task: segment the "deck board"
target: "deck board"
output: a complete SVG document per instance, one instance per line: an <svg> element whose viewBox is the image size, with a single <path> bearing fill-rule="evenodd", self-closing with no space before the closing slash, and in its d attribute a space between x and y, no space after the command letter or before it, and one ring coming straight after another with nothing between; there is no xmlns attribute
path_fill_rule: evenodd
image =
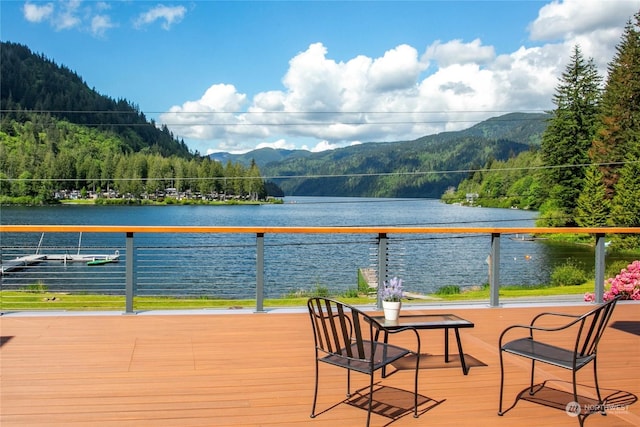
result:
<svg viewBox="0 0 640 427"><path fill-rule="evenodd" d="M313 345L310 325L307 313L276 311L258 314L241 314L222 311L210 313L116 315L110 314L6 314L0 318L0 331L3 338L0 353L0 426L23 426L309 426L364 425L367 412L353 405L340 404L310 420L309 416L314 382ZM372 426L411 426L426 425L449 426L538 426L543 418L545 426L576 426L578 422L563 411L522 400L503 417L496 416L499 384L498 335L508 325L525 322L541 311L585 312L590 306L576 304L551 308L535 306L510 308L458 307L437 310L452 312L475 323L475 328L460 330L465 354L477 360L465 377L456 361L444 369L436 357L433 368L420 370L420 393L424 400L418 420L410 414L394 421L382 415L372 415ZM605 395L617 394L623 407L605 417L595 414L588 417L585 426L640 426L640 403L634 402L640 394L640 304L623 302L617 306L610 325L602 341L599 357L599 379ZM380 410L401 412L410 396L400 390L411 390L412 373L400 370L381 381ZM327 409L346 398L344 370L322 365L318 408ZM529 364L522 359L507 355L506 371L505 406L511 405L515 396L527 386ZM556 395L570 390L570 372L540 364L536 380L548 379ZM437 356L443 354L443 330L421 331L423 351ZM577 373L582 395L593 396L592 367ZM412 346L411 334L394 336L394 343ZM365 387L367 376L354 375L354 388ZM435 312L428 305L417 312ZM450 351L456 352L455 341L450 339Z"/></svg>

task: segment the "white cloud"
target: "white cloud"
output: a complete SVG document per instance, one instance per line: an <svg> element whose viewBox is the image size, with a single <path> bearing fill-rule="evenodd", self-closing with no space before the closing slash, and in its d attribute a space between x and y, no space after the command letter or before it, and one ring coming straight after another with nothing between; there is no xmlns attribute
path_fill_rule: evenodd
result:
<svg viewBox="0 0 640 427"><path fill-rule="evenodd" d="M117 24L113 23L111 17L104 12L110 9L111 5L106 2L84 2L80 0L64 0L54 3L52 2L40 5L28 2L23 6L23 14L25 19L30 22L37 23L47 23L53 27L56 31L69 30L75 29L84 32L89 33L96 37L104 37L107 31L117 26Z"/></svg>
<svg viewBox="0 0 640 427"><path fill-rule="evenodd" d="M323 140L318 142L315 146L309 149L309 148L305 146L305 149L312 152L319 152L341 148L348 146L360 145L362 143L359 141L353 141L347 144L341 144L333 143Z"/></svg>
<svg viewBox="0 0 640 427"><path fill-rule="evenodd" d="M203 139L221 138L228 134L242 133L243 118L237 114L243 107L246 101L246 95L238 93L233 85L221 84L215 84L208 88L200 99L193 101L187 101L181 106L173 106L169 111L160 116L161 121L168 123L177 135L184 138Z"/></svg>
<svg viewBox="0 0 640 427"><path fill-rule="evenodd" d="M376 58L359 55L345 61L332 60L328 48L321 43L312 44L292 58L282 81L283 88L257 93L250 99L231 85L212 85L200 100L186 102L160 117L175 134L193 139L192 144L215 144L218 151L246 151L257 147L289 148L302 145L312 151L328 150L360 142L413 139L428 134L465 128L487 118L513 111L543 111L553 108L553 95L575 45L579 44L586 57L594 57L603 75L619 41L625 24L638 9L640 0L609 2L567 0L553 2L541 7L539 15L529 26L534 44L498 54L493 46L484 45L481 39L436 41L427 46L420 58L416 48L405 44L398 45Z"/></svg>
<svg viewBox="0 0 640 427"><path fill-rule="evenodd" d="M315 152L319 152L323 151L332 150L339 147L339 145L335 144L331 144L331 143L325 140L323 140L319 142L309 151Z"/></svg>
<svg viewBox="0 0 640 427"><path fill-rule="evenodd" d="M38 5L31 3L27 2L23 7L23 12L24 16L27 21L35 23L39 23L49 19L54 11L54 5L51 3L47 3L42 5Z"/></svg>
<svg viewBox="0 0 640 427"><path fill-rule="evenodd" d="M80 26L81 20L78 16L78 10L81 4L81 0L68 0L59 2L55 4L50 2L42 5L26 2L23 8L23 15L27 21L35 23L48 22L57 30L65 30Z"/></svg>
<svg viewBox="0 0 640 427"><path fill-rule="evenodd" d="M67 1L62 1L58 3L60 7L56 14L52 16L51 21L52 24L56 30L66 30L78 27L81 23L81 20L78 15L78 10L81 4L81 0L69 0Z"/></svg>
<svg viewBox="0 0 640 427"><path fill-rule="evenodd" d="M110 17L107 15L97 15L92 18L91 23L91 31L93 35L100 37L104 37L106 31L114 27L115 26L111 21Z"/></svg>
<svg viewBox="0 0 640 427"><path fill-rule="evenodd" d="M545 41L560 40L565 40L582 35L588 35L596 31L619 28L621 22L625 22L631 18L633 14L637 12L640 6L640 0L567 0L561 1L555 0L540 9L537 19L529 27L532 39Z"/></svg>
<svg viewBox="0 0 640 427"><path fill-rule="evenodd" d="M185 15L187 10L184 6L178 6L170 7L162 5L159 5L142 14L136 19L135 24L136 27L142 27L153 23L159 20L164 22L161 23L161 27L168 31L173 24L181 22Z"/></svg>
<svg viewBox="0 0 640 427"><path fill-rule="evenodd" d="M271 142L262 142L258 144L255 148L258 149L262 148L285 149L291 150L296 148L294 143L289 142L288 143L286 139L278 139L277 141Z"/></svg>
<svg viewBox="0 0 640 427"><path fill-rule="evenodd" d="M342 88L336 84L341 75L345 65L326 58L327 49L320 43L316 43L309 46L307 50L299 54L289 61L289 69L283 80L283 84L289 89L285 101L286 109L290 111L302 111L317 112L336 111L340 106Z"/></svg>
<svg viewBox="0 0 640 427"><path fill-rule="evenodd" d="M311 150L316 151L346 146L356 141L372 141L409 139L444 130L463 128L496 114L496 110L507 112L524 107L540 109L540 98L530 104L526 103L540 91L544 97L544 108L548 108L551 97L544 89L553 88L556 83L555 64L544 66L544 52L523 49L510 56L489 62L494 50L484 49L480 42L472 42L477 54L484 66L474 62L469 55L466 60L443 67L421 80L418 75L425 68L415 49L405 45L389 50L380 58L357 57L345 62L339 62L327 57L327 48L320 43L313 44L290 60L289 68L283 80L284 90L263 92L255 95L245 112L239 112L246 97L230 85L213 85L199 101L189 101L161 116L160 120L168 125L176 135L189 139L216 140L217 146L246 151L255 147L257 141L287 135L286 140L314 139L318 141ZM211 108L211 99L238 101L216 103L216 108ZM452 45L461 46L456 40ZM228 113L221 117L220 111Z"/></svg>
<svg viewBox="0 0 640 427"><path fill-rule="evenodd" d="M373 61L369 70L368 83L375 90L386 91L404 89L410 88L415 85L420 74L426 67L418 61L417 50L414 48L405 44L385 52L384 56Z"/></svg>
<svg viewBox="0 0 640 427"><path fill-rule="evenodd" d="M26 2L23 7L23 15L26 20L33 23L39 23L48 22L56 31L76 29L82 32L86 32L98 37L104 37L107 31L118 26L106 12L111 9L111 4L105 1L87 2L80 0L58 0L60 1L39 4L39 3ZM168 30L175 24L181 22L186 14L187 10L184 6L178 6L170 7L162 5L158 5L139 15L134 22L135 28L141 28L159 21L161 28Z"/></svg>
<svg viewBox="0 0 640 427"><path fill-rule="evenodd" d="M440 67L446 67L453 64L464 64L468 63L485 64L493 60L495 56L495 52L493 46L483 46L480 39L476 39L469 43L465 43L461 40L454 40L444 43L437 41L427 48L422 61L428 61L432 59L436 61Z"/></svg>
<svg viewBox="0 0 640 427"><path fill-rule="evenodd" d="M99 1L95 3L95 6L97 10L102 11L111 9L111 4L105 1Z"/></svg>
<svg viewBox="0 0 640 427"><path fill-rule="evenodd" d="M575 45L579 45L586 58L593 58L601 74L605 75L607 71L607 65L613 56L615 46L619 41L624 26L640 8L640 0L566 0L562 1L554 0L541 8L537 17L528 27L531 39L537 41L548 42L545 47L562 47L563 65L568 61L569 55Z"/></svg>

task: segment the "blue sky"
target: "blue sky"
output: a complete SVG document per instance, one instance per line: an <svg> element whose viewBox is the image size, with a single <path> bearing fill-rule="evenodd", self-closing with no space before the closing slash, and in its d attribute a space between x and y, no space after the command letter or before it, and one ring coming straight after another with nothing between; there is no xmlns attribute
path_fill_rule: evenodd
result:
<svg viewBox="0 0 640 427"><path fill-rule="evenodd" d="M75 0L23 1L3 0L0 4L0 39L25 44L33 51L77 72L92 89L115 99L124 98L136 105L150 118L168 125L175 135L185 139L190 148L203 154L215 151L243 152L260 147L321 150L373 141L407 140L438 132L466 128L482 120L513 111L543 111L553 108L551 98L574 46L578 43L587 58L592 57L604 76L625 25L640 8L640 0L472 1L127 1L85 1Z"/></svg>

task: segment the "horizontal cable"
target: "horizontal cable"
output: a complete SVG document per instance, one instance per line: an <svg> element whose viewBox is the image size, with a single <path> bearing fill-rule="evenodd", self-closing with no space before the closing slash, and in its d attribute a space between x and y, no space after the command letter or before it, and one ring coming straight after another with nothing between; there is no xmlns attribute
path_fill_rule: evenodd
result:
<svg viewBox="0 0 640 427"><path fill-rule="evenodd" d="M35 110L13 109L0 109L0 113L36 113L40 114L47 113L60 113L119 114L130 114L134 115L145 114L226 114L258 115L265 114L439 114L462 113L476 113L480 114L493 113L495 114L500 113L508 114L513 113L546 113L547 110L538 109L520 110L515 111L511 110L427 110L405 111L380 111L374 110L352 111L149 111L145 112L129 111L97 110Z"/></svg>
<svg viewBox="0 0 640 427"><path fill-rule="evenodd" d="M623 166L626 164L633 164L640 163L640 159L632 161L576 164L543 166L519 167L492 169L468 169L428 171L391 172L369 173L333 174L301 175L279 175L254 177L242 176L218 177L175 177L121 178L97 178L99 177L72 178L0 178L0 181L46 182L51 181L63 182L84 181L167 181L175 180L186 181L240 180L291 179L341 178L358 177L399 176L410 176L444 174L473 173L477 172L492 173L507 171L531 171L553 169L572 168L596 166Z"/></svg>

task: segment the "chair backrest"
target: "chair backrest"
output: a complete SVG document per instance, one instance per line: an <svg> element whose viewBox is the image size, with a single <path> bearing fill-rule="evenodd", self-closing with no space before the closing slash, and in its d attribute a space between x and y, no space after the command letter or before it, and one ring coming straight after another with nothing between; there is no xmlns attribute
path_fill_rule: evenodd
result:
<svg viewBox="0 0 640 427"><path fill-rule="evenodd" d="M371 361L371 346L365 345L365 341L372 341L375 321L359 310L346 304L327 298L316 297L308 300L307 304L313 328L316 350L344 358L365 361Z"/></svg>
<svg viewBox="0 0 640 427"><path fill-rule="evenodd" d="M590 311L582 315L579 320L580 328L578 334L575 351L577 356L582 357L587 357L593 354L597 351L597 347L610 319L616 304L619 299L619 297L602 304Z"/></svg>

